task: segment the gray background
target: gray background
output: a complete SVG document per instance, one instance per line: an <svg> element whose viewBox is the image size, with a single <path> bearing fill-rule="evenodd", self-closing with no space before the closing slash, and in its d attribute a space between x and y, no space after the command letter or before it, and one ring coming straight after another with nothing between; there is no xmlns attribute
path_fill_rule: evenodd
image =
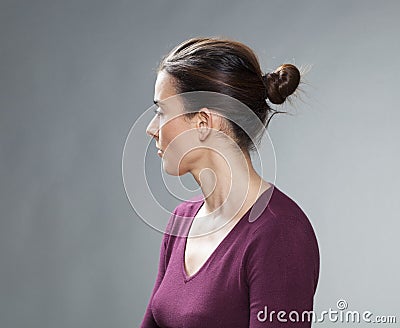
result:
<svg viewBox="0 0 400 328"><path fill-rule="evenodd" d="M317 311L336 309L336 301L342 297L348 302L350 310L369 310L378 315L399 315L399 209L399 166L400 114L398 102L400 44L399 1L223 1L146 1L42 0L36 1L0 0L0 209L0 327L137 327L142 319L156 275L161 234L143 223L129 204L122 182L121 163L123 146L130 127L140 114L152 104L155 77L154 68L161 57L176 44L190 37L222 35L248 44L257 54L265 72L285 62L313 66L307 77L306 94L289 109L295 116L275 115L269 129L277 154L277 186L295 200L307 214L316 231L321 251L321 273L315 301ZM160 168L160 159L154 154L150 164L157 173ZM342 325L325 322L324 326Z"/></svg>

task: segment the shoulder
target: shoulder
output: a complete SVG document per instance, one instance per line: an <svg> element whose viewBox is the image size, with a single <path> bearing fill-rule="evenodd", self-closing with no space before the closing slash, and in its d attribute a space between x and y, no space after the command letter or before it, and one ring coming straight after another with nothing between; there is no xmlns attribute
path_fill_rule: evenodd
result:
<svg viewBox="0 0 400 328"><path fill-rule="evenodd" d="M175 207L174 212L177 215L184 217L190 217L194 216L195 213L198 208L201 204L203 202L204 198L202 194L201 194L194 196L185 201L182 202Z"/></svg>
<svg viewBox="0 0 400 328"><path fill-rule="evenodd" d="M183 236L189 227L192 220L191 220L195 215L197 211L201 205L204 199L203 195L200 194L178 204L174 209L170 216L166 227L165 234L173 236Z"/></svg>
<svg viewBox="0 0 400 328"><path fill-rule="evenodd" d="M163 244L163 251L165 254L165 262L168 264L171 255L176 245L177 237L181 237L186 236L188 230L190 226L191 221L191 217L193 217L197 208L201 205L203 198L201 194L197 196L193 197L186 201L182 202L175 207L170 216L166 225L163 235L162 246Z"/></svg>
<svg viewBox="0 0 400 328"><path fill-rule="evenodd" d="M248 220L247 224L251 227L251 239L257 238L266 242L270 242L279 236L287 238L300 238L304 235L311 239L315 238L314 230L309 219L305 213L297 203L292 198L275 186L272 186L269 195L267 193L265 199L261 200L262 213L253 221ZM264 238L261 236L267 236L270 238Z"/></svg>
<svg viewBox="0 0 400 328"><path fill-rule="evenodd" d="M248 240L243 264L246 269L248 277L258 276L256 272L262 272L263 276L267 271L272 274L275 273L274 277L292 277L294 281L304 275L308 277L313 277L315 285L318 279L319 271L319 252L317 239L313 228L308 218L296 202L276 187L274 187L274 191L267 207L260 217L252 223L245 223L249 226L254 225L247 236Z"/></svg>

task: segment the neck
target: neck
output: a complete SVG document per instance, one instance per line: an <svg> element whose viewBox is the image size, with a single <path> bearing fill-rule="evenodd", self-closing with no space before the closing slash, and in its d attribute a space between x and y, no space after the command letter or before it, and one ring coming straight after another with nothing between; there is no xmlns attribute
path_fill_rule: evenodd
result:
<svg viewBox="0 0 400 328"><path fill-rule="evenodd" d="M205 201L202 207L202 213L208 217L228 220L237 217L241 217L255 202L261 193L269 188L269 184L260 177L254 169L248 151L241 154L233 152L224 152L225 158L215 152L211 152L207 154L205 163L199 163L198 167L190 171L202 190Z"/></svg>

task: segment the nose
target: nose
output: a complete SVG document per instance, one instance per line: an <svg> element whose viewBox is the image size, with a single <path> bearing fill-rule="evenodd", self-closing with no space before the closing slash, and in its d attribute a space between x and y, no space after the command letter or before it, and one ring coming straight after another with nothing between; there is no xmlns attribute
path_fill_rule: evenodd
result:
<svg viewBox="0 0 400 328"><path fill-rule="evenodd" d="M150 136L157 139L158 137L159 128L158 123L156 117L154 117L150 122L147 127L146 129L146 133Z"/></svg>

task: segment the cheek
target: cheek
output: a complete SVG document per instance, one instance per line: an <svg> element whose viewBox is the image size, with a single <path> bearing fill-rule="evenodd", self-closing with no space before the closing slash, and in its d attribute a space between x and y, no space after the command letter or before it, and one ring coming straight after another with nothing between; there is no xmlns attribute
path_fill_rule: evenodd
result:
<svg viewBox="0 0 400 328"><path fill-rule="evenodd" d="M159 133L161 141L161 144L165 146L169 144L174 138L174 127L171 121L169 121L161 126Z"/></svg>
<svg viewBox="0 0 400 328"><path fill-rule="evenodd" d="M161 126L160 133L161 139L161 143L166 146L172 142L171 147L175 148L178 144L182 144L183 141L189 137L186 125L186 122L179 119L172 119Z"/></svg>

